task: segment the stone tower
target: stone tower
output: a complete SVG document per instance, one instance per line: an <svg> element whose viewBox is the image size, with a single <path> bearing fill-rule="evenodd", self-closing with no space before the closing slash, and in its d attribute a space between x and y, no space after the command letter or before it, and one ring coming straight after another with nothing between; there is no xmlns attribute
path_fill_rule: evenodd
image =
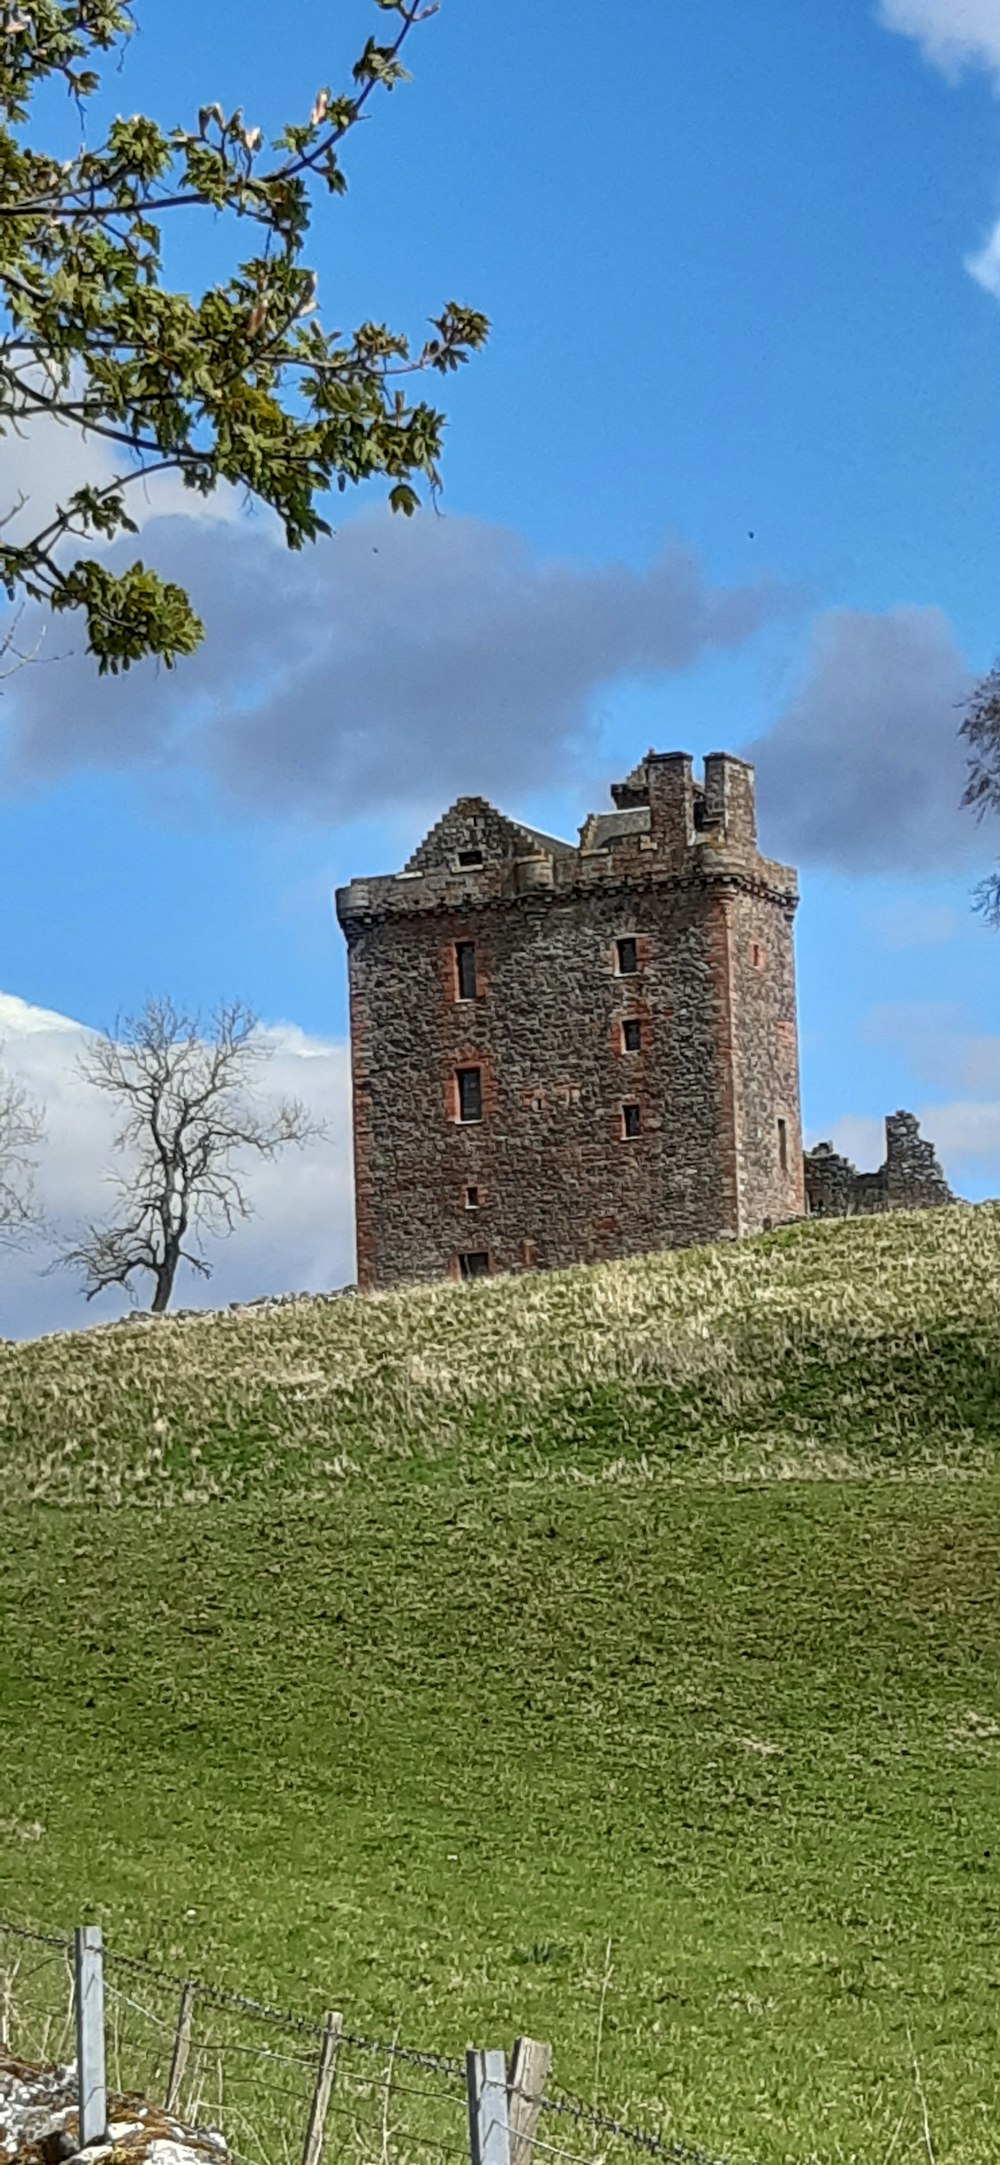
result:
<svg viewBox="0 0 1000 2165"><path fill-rule="evenodd" d="M616 809L589 816L575 846L522 826L477 797L459 798L398 874L352 881L335 899L348 950L353 1087L358 1284L363 1289L456 1276L557 1267L742 1234L804 1214L793 938L797 875L757 851L753 769L730 754L708 754L698 782L688 753L649 753L612 793Z"/></svg>

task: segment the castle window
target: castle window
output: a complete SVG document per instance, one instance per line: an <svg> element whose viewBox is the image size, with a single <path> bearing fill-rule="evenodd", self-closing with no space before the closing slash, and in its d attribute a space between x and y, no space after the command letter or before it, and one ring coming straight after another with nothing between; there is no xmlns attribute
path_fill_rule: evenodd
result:
<svg viewBox="0 0 1000 2165"><path fill-rule="evenodd" d="M468 1210L476 1210L479 1206L479 1188L475 1185L469 1185L465 1191L465 1208Z"/></svg>
<svg viewBox="0 0 1000 2165"><path fill-rule="evenodd" d="M633 935L616 940L616 953L617 973L622 976L635 974L638 970L637 940Z"/></svg>
<svg viewBox="0 0 1000 2165"><path fill-rule="evenodd" d="M641 1047L641 1025L638 1018L626 1018L622 1024L622 1049L627 1052L639 1051Z"/></svg>
<svg viewBox="0 0 1000 2165"><path fill-rule="evenodd" d="M482 1072L479 1067L457 1069L459 1120L464 1123L481 1121L482 1116L482 1095L481 1080Z"/></svg>
<svg viewBox="0 0 1000 2165"><path fill-rule="evenodd" d="M480 1251L459 1254L459 1263L460 1275L463 1280L469 1280L489 1275L490 1266L488 1251Z"/></svg>
<svg viewBox="0 0 1000 2165"><path fill-rule="evenodd" d="M788 1165L787 1140L787 1125L785 1119L779 1117L777 1123L780 1170L787 1173Z"/></svg>
<svg viewBox="0 0 1000 2165"><path fill-rule="evenodd" d="M760 950L759 945L755 943L753 946L752 953L753 966L759 966L760 960Z"/></svg>
<svg viewBox="0 0 1000 2165"><path fill-rule="evenodd" d="M623 1106L623 1138L630 1139L638 1137L641 1132L641 1117L640 1106L636 1103L628 1103Z"/></svg>
<svg viewBox="0 0 1000 2165"><path fill-rule="evenodd" d="M476 996L476 979L475 946L472 941L462 940L455 943L455 955L457 990L457 995L460 1000L473 1000Z"/></svg>
<svg viewBox="0 0 1000 2165"><path fill-rule="evenodd" d="M458 851L458 861L460 867L467 868L481 867L483 863L483 853L481 849L471 848Z"/></svg>

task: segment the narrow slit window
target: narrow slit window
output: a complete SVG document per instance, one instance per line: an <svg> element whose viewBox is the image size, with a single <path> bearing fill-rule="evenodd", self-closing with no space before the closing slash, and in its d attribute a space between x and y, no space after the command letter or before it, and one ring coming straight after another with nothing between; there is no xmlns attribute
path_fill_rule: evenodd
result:
<svg viewBox="0 0 1000 2165"><path fill-rule="evenodd" d="M623 1106L623 1135L626 1140L638 1137L641 1133L641 1113L639 1103L628 1103Z"/></svg>
<svg viewBox="0 0 1000 2165"><path fill-rule="evenodd" d="M760 950L759 945L755 943L753 946L752 957L754 967L759 966L760 960Z"/></svg>
<svg viewBox="0 0 1000 2165"><path fill-rule="evenodd" d="M627 1052L633 1052L641 1050L641 1025L638 1018L626 1018L622 1024L622 1042L623 1050Z"/></svg>
<svg viewBox="0 0 1000 2165"><path fill-rule="evenodd" d="M788 1165L787 1136L787 1125L784 1118L779 1117L777 1121L779 1157L780 1170L787 1173Z"/></svg>
<svg viewBox="0 0 1000 2165"><path fill-rule="evenodd" d="M455 944L455 956L458 996L459 1000L471 1000L476 998L476 974L475 945L473 941L461 940Z"/></svg>
<svg viewBox="0 0 1000 2165"><path fill-rule="evenodd" d="M477 1185L469 1185L465 1191L465 1206L467 1210L476 1210L479 1206L479 1189Z"/></svg>
<svg viewBox="0 0 1000 2165"><path fill-rule="evenodd" d="M638 962L637 939L631 935L617 940L616 949L617 973L622 976L636 974L638 970Z"/></svg>
<svg viewBox="0 0 1000 2165"><path fill-rule="evenodd" d="M481 1121L482 1116L482 1088L481 1069L477 1067L457 1069L459 1120L464 1123Z"/></svg>
<svg viewBox="0 0 1000 2165"><path fill-rule="evenodd" d="M463 1280L469 1280L489 1275L489 1254L485 1251L460 1253L459 1259L460 1275Z"/></svg>

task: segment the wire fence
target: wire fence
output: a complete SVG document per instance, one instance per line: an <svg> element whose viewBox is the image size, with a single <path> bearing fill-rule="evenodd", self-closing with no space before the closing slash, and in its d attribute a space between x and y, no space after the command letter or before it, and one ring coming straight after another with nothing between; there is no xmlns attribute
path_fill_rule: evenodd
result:
<svg viewBox="0 0 1000 2165"><path fill-rule="evenodd" d="M103 1949L106 2071L109 2096L157 2104L188 2130L218 2130L237 2165L321 2165L383 2165L446 2165L451 2158L476 2165L476 2144L470 2126L469 2056L461 2059L351 2032L334 2009L324 2020L290 2012L197 1979L168 1974L142 1959ZM521 2085L540 2063L547 2075L549 2050L521 2039L506 2068L510 2135L507 2165L633 2165L637 2151L685 2165L719 2165L703 2151L642 2130L561 2090ZM42 1932L0 1916L0 2048L28 2064L64 2068L76 2058L76 2024L73 1935Z"/></svg>

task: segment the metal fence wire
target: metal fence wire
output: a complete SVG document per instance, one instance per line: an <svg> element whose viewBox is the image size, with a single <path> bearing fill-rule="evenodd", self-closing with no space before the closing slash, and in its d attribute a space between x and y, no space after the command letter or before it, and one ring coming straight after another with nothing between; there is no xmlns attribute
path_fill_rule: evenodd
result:
<svg viewBox="0 0 1000 2165"><path fill-rule="evenodd" d="M446 2165L450 2157L470 2164L470 2126L466 2060L353 2033L334 2015L319 2021L198 1980L165 1973L144 1960L104 1948L105 2044L108 2098L142 2100L165 2109L179 2127L220 2132L236 2165L321 2165L371 2165ZM0 1916L0 2044L11 2056L34 2065L65 2066L76 2058L73 1936L43 1932ZM637 2150L682 2165L720 2165L702 2151L637 2129L571 2095L519 2091L512 2062L507 2087L513 2129L516 2097L533 2106L530 2141L512 2140L509 2165L635 2165ZM317 2097L324 2098L317 2137Z"/></svg>
<svg viewBox="0 0 1000 2165"><path fill-rule="evenodd" d="M75 2054L75 1983L71 1943L67 1937L56 1937L0 1924L0 2047L31 2064L63 2063Z"/></svg>

